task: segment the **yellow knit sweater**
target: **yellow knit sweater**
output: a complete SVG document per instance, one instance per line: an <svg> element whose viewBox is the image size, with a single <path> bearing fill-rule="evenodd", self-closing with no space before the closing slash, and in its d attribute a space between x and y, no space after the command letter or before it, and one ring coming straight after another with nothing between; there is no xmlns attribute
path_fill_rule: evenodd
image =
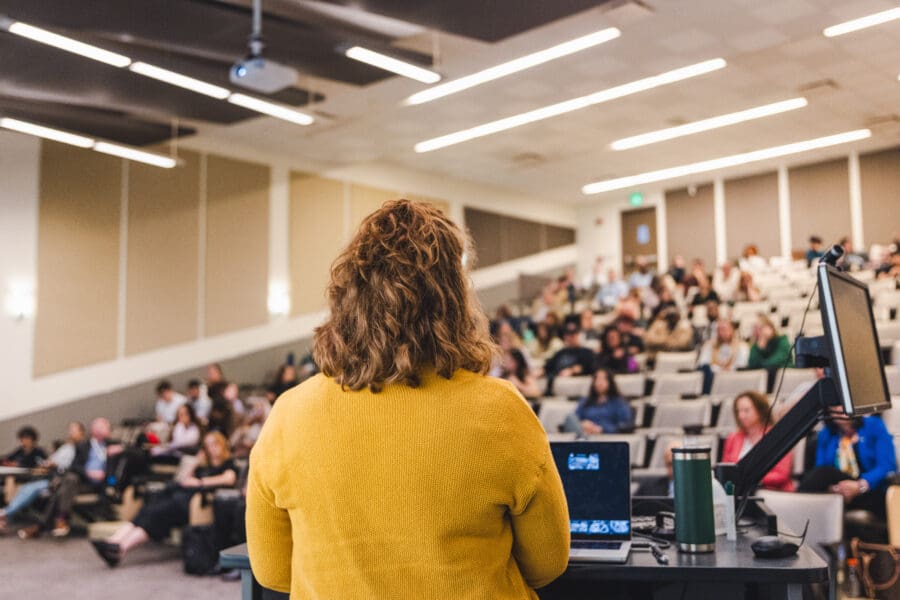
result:
<svg viewBox="0 0 900 600"><path fill-rule="evenodd" d="M280 396L252 452L247 497L247 537L253 573L264 587L291 593L291 599L478 599L493 600L537 598L533 589L547 584L565 571L569 550L569 527L566 501L544 431L527 403L509 383L460 370L449 381L430 372L423 375L421 388L390 384L380 393L343 391L332 379L319 375Z"/></svg>

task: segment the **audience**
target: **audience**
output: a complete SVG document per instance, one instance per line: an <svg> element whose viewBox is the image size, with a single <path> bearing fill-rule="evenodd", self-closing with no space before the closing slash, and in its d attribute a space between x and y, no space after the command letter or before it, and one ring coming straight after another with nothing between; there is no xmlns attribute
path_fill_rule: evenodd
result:
<svg viewBox="0 0 900 600"><path fill-rule="evenodd" d="M697 283L698 290L691 302L691 307L705 305L710 302L720 303L720 299L718 294L711 286L708 278L704 273Z"/></svg>
<svg viewBox="0 0 900 600"><path fill-rule="evenodd" d="M758 289L754 284L752 274L749 272L745 271L740 273L738 286L733 296L734 302L757 302L761 300L761 295Z"/></svg>
<svg viewBox="0 0 900 600"><path fill-rule="evenodd" d="M733 302L735 293L739 284L740 273L730 261L726 261L721 265L720 269L715 272L713 280L713 287L717 292L722 302Z"/></svg>
<svg viewBox="0 0 900 600"><path fill-rule="evenodd" d="M176 420L179 407L183 405L187 402L187 398L183 395L176 392L171 383L167 380L163 380L157 386L156 390L158 399L157 400L155 410L157 421L172 425Z"/></svg>
<svg viewBox="0 0 900 600"><path fill-rule="evenodd" d="M256 442L272 405L264 398L252 399L250 408L245 414L242 420L230 437L229 442L235 457L248 457L251 449Z"/></svg>
<svg viewBox="0 0 900 600"><path fill-rule="evenodd" d="M279 367L274 383L268 387L267 393L270 403L274 404L275 400L285 392L299 384L299 378L296 369L293 364L284 364Z"/></svg>
<svg viewBox="0 0 900 600"><path fill-rule="evenodd" d="M621 315L615 320L613 325L620 334L622 344L626 349L629 354L633 356L644 352L645 346L641 330L637 326L634 318L627 315Z"/></svg>
<svg viewBox="0 0 900 600"><path fill-rule="evenodd" d="M12 466L31 469L40 465L47 457L45 451L37 445L39 435L36 429L30 426L25 426L19 429L16 436L19 444L14 450L1 459L4 466Z"/></svg>
<svg viewBox="0 0 900 600"><path fill-rule="evenodd" d="M769 402L764 394L754 391L747 391L736 397L733 404L734 418L738 429L725 440L721 461L727 463L736 463L750 451L771 428L772 423L766 424L769 410ZM794 486L791 479L792 465L792 455L789 451L763 478L760 484L763 488L780 491L793 491Z"/></svg>
<svg viewBox="0 0 900 600"><path fill-rule="evenodd" d="M147 502L132 522L123 525L107 540L93 540L92 544L99 555L110 567L116 567L129 551L151 540L161 541L168 536L172 528L185 526L188 522L190 501L195 494L209 488L234 486L237 481L237 469L232 459L227 440L219 431L206 434L200 459L190 475L178 481L177 485L167 489L166 493Z"/></svg>
<svg viewBox="0 0 900 600"><path fill-rule="evenodd" d="M812 266L820 257L824 255L824 252L822 248L823 243L821 238L815 234L809 237L809 247L806 253L807 266Z"/></svg>
<svg viewBox="0 0 900 600"><path fill-rule="evenodd" d="M523 353L519 349L511 348L504 351L501 361L501 365L500 378L505 379L513 384L522 395L527 398L536 398L540 396L542 391L539 387L536 379L524 357Z"/></svg>
<svg viewBox="0 0 900 600"><path fill-rule="evenodd" d="M597 356L597 365L616 374L631 373L638 371L638 365L633 355L629 353L622 340L622 336L618 329L614 327L609 327L604 331L601 345L601 349Z"/></svg>
<svg viewBox="0 0 900 600"><path fill-rule="evenodd" d="M183 452L196 448L200 442L201 425L190 402L179 406L175 423L172 429L169 441L165 444L154 447L150 452L155 456L167 456L180 457Z"/></svg>
<svg viewBox="0 0 900 600"><path fill-rule="evenodd" d="M634 289L650 288L654 276L650 269L646 257L638 256L635 260L635 270L630 276L628 282L629 288Z"/></svg>
<svg viewBox="0 0 900 600"><path fill-rule="evenodd" d="M769 318L764 315L760 314L757 321L753 328L751 347L747 366L752 369L758 369L762 368L773 370L793 366L793 360L791 354L791 343L786 336L777 334L775 326Z"/></svg>
<svg viewBox="0 0 900 600"><path fill-rule="evenodd" d="M187 401L192 407L197 417L202 423L208 419L212 404L212 402L202 384L200 380L196 379L192 379L188 382L187 393Z"/></svg>
<svg viewBox="0 0 900 600"><path fill-rule="evenodd" d="M600 289L597 293L596 298L597 302L603 310L612 310L628 293L629 287L627 282L618 277L617 272L613 269L609 269L607 277L607 281Z"/></svg>
<svg viewBox="0 0 900 600"><path fill-rule="evenodd" d="M735 371L746 367L749 359L749 346L736 335L734 326L730 321L719 319L716 325L716 337L705 342L702 347L698 359L698 364L705 374L703 394L709 394L715 373Z"/></svg>
<svg viewBox="0 0 900 600"><path fill-rule="evenodd" d="M815 468L805 474L798 488L799 492L833 492L843 496L847 509L868 510L884 520L886 515L885 500L887 477L898 470L892 436L887 430L882 419L877 416L849 418L841 407L831 407L826 425L818 434Z"/></svg>
<svg viewBox="0 0 900 600"><path fill-rule="evenodd" d="M577 323L571 322L565 326L563 341L564 347L551 357L544 365L544 373L552 382L552 378L593 374L595 366L595 354L589 349L582 346L580 338L580 330Z"/></svg>
<svg viewBox="0 0 900 600"><path fill-rule="evenodd" d="M694 338L693 328L687 320L681 317L678 310L670 308L661 312L650 326L644 338L648 355L652 360L658 351L687 351L691 349Z"/></svg>
<svg viewBox="0 0 900 600"><path fill-rule="evenodd" d="M534 336L526 345L530 355L535 358L541 360L548 360L564 347L563 341L555 335L552 328L545 321L537 324Z"/></svg>
<svg viewBox="0 0 900 600"><path fill-rule="evenodd" d="M616 385L614 376L608 369L600 368L595 372L589 394L579 402L574 414L575 423L567 422L566 429L588 435L593 435L605 433L611 434L629 431L634 429L634 415L630 406L620 393Z"/></svg>

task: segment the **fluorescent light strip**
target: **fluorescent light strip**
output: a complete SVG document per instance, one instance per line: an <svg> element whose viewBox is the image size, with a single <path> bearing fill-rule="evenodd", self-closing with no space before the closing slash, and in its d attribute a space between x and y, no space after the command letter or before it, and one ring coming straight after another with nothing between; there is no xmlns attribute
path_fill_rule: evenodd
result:
<svg viewBox="0 0 900 600"><path fill-rule="evenodd" d="M13 21L6 29L11 33L72 53L119 68L127 67L131 62L131 58L112 52L36 27L21 22Z"/></svg>
<svg viewBox="0 0 900 600"><path fill-rule="evenodd" d="M441 80L441 75L435 72L359 46L352 46L344 52L347 57L396 74L427 84L435 83Z"/></svg>
<svg viewBox="0 0 900 600"><path fill-rule="evenodd" d="M870 129L861 129L833 135L715 159L645 173L631 176L596 182L583 186L582 193L588 195L617 190L639 185L741 165L749 163L818 149L865 139L871 136Z"/></svg>
<svg viewBox="0 0 900 600"><path fill-rule="evenodd" d="M893 20L900 19L900 7L898 7L841 23L828 27L823 30L823 34L827 37L834 37L882 24Z"/></svg>
<svg viewBox="0 0 900 600"><path fill-rule="evenodd" d="M261 100L253 97L238 93L234 93L227 99L230 103L258 112L274 117L302 125L309 125L314 122L314 118L309 115L281 105Z"/></svg>
<svg viewBox="0 0 900 600"><path fill-rule="evenodd" d="M726 62L722 57L698 63L576 98L474 127L421 142L415 145L415 152L422 153L442 148L552 117L644 91L654 88L711 72L726 67Z"/></svg>
<svg viewBox="0 0 900 600"><path fill-rule="evenodd" d="M228 89L201 81L185 75L142 62L134 62L129 66L129 70L138 74L201 94L221 100L225 99L232 93Z"/></svg>
<svg viewBox="0 0 900 600"><path fill-rule="evenodd" d="M164 168L171 168L175 167L177 163L176 159L165 156L111 143L98 141L94 145L93 149L99 152L116 156Z"/></svg>
<svg viewBox="0 0 900 600"><path fill-rule="evenodd" d="M804 97L799 97L718 116L678 126L650 132L617 140L610 144L611 149L619 151L647 145L718 128L724 127L805 107L809 104Z"/></svg>
<svg viewBox="0 0 900 600"><path fill-rule="evenodd" d="M0 118L0 127L18 132L83 148L89 148L94 144L94 140L88 137L69 133L19 120L10 118Z"/></svg>
<svg viewBox="0 0 900 600"><path fill-rule="evenodd" d="M405 102L409 105L415 105L424 103L471 88L542 64L607 42L620 37L621 33L619 29L611 27L557 45L477 72L422 91L412 95Z"/></svg>

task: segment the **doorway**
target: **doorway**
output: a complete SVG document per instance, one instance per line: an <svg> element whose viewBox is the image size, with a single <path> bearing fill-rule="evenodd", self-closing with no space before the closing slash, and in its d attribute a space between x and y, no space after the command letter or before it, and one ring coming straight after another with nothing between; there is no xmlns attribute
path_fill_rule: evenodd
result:
<svg viewBox="0 0 900 600"><path fill-rule="evenodd" d="M621 215L621 239L622 273L624 278L633 271L636 257L642 256L646 258L651 269L656 269L658 257L656 207L651 207L642 209L623 211Z"/></svg>

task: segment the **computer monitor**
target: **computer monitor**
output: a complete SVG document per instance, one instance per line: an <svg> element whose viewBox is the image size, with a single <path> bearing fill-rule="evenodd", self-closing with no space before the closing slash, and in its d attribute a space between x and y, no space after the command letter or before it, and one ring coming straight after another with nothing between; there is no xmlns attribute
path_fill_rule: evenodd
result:
<svg viewBox="0 0 900 600"><path fill-rule="evenodd" d="M874 413L890 408L890 396L884 372L884 366L868 289L866 285L828 265L822 263L818 269L818 280L820 292L820 307L826 340L830 351L831 376L834 381L836 390L847 415L862 415Z"/></svg>
<svg viewBox="0 0 900 600"><path fill-rule="evenodd" d="M552 442L551 449L556 466L562 481L568 505L571 537L575 539L600 540L631 540L630 458L629 445L624 442Z"/></svg>

